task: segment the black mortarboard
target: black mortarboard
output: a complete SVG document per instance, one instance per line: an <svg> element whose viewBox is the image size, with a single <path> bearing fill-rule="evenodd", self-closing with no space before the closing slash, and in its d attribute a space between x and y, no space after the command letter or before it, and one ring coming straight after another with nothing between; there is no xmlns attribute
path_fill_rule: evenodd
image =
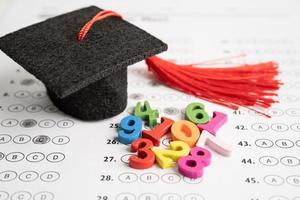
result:
<svg viewBox="0 0 300 200"><path fill-rule="evenodd" d="M77 35L84 24L102 9L92 6L49 19L45 21L25 28L0 38L0 47L6 54L45 84L50 98L57 107L64 112L78 118L86 120L96 120L111 117L123 111L127 104L127 66L142 60L166 50L167 50L167 45L151 35L126 21L116 17L109 17L95 23L89 31L87 36L84 41L78 42Z"/></svg>

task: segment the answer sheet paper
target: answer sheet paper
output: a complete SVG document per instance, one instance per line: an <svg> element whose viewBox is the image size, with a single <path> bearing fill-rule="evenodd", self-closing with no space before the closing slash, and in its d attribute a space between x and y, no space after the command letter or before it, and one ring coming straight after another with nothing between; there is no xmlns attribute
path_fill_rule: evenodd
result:
<svg viewBox="0 0 300 200"><path fill-rule="evenodd" d="M61 113L51 103L42 84L2 52L0 56L0 200L64 200L68 199L81 200L218 200L300 200L300 80L300 56L299 1L202 1L198 0L184 1L175 0L157 1L129 0L81 1L1 0L0 5L0 36L32 24L63 13L92 5L119 12L128 20L166 42L169 46L169 50L160 56L181 63L187 63L205 61L217 58L247 54L246 57L207 63L207 65L247 62L252 63L272 60L279 63L281 73L279 77L284 83L278 95L278 102L265 112L273 117L268 119L245 109L234 111L182 93L161 85L147 70L145 63L141 62L129 67L128 107L123 113L113 118L96 122L83 122ZM131 154L127 145L119 144L116 138L118 125L122 118L131 113L136 102L149 100L152 107L159 109L161 115L175 120L184 119L184 107L192 102L205 103L207 112L211 115L214 110L228 114L228 122L218 131L217 136L233 146L232 157L223 157L212 151L212 164L206 168L201 179L192 180L179 175L176 164L173 168L161 169L157 166L144 170L136 170L128 167L128 159ZM169 148L169 138L165 136L162 140L162 148Z"/></svg>

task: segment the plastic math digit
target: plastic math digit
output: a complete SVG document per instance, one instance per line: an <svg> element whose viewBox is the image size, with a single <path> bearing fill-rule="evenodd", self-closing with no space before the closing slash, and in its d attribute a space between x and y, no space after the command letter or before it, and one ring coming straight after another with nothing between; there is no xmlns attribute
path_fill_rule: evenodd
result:
<svg viewBox="0 0 300 200"><path fill-rule="evenodd" d="M203 173L203 168L208 166L211 162L211 153L207 149L198 147L195 147L191 149L190 156L186 156L182 157L178 160L178 169L181 174L190 178L194 178L193 179L197 178L202 177Z"/></svg>
<svg viewBox="0 0 300 200"><path fill-rule="evenodd" d="M213 114L213 118L206 124L199 124L198 127L201 131L204 130L205 130L214 135L216 135L218 129L224 125L227 121L227 115L221 112L214 111Z"/></svg>
<svg viewBox="0 0 300 200"><path fill-rule="evenodd" d="M141 137L142 122L140 118L135 116L129 115L121 120L120 125L120 127L118 133L118 138L121 143L126 144L130 144L134 141Z"/></svg>
<svg viewBox="0 0 300 200"><path fill-rule="evenodd" d="M171 136L173 141L178 140L186 142L190 147L194 147L198 140L200 133L200 132L197 126L193 123L189 121L185 120L179 120L181 121L174 122L171 128Z"/></svg>
<svg viewBox="0 0 300 200"><path fill-rule="evenodd" d="M204 109L206 107L202 104L197 102L196 103L192 103L190 104L186 107L185 116L186 119L196 124L204 124L208 122L209 120L209 116Z"/></svg>
<svg viewBox="0 0 300 200"><path fill-rule="evenodd" d="M174 121L168 118L164 117L162 117L161 120L161 124L157 125L153 130L143 130L142 133L142 137L147 138L151 140L155 146L159 146L160 144L160 140L164 135L168 133L171 127L174 122Z"/></svg>
<svg viewBox="0 0 300 200"><path fill-rule="evenodd" d="M141 105L141 102L138 102L135 107L134 111L134 115L141 118L142 120L146 121L147 125L149 125L150 128L153 128L157 123L157 118L159 117L159 113L158 110L155 110L151 109L150 105L148 101L145 101L144 104L144 106Z"/></svg>
<svg viewBox="0 0 300 200"><path fill-rule="evenodd" d="M180 157L185 156L189 154L190 149L189 145L184 142L180 141L174 141L170 143L170 149L162 149L155 147L154 147L151 149L154 153L156 157L156 161L162 169L163 168L168 168L172 166L174 162L178 162L177 161Z"/></svg>
<svg viewBox="0 0 300 200"><path fill-rule="evenodd" d="M218 138L208 132L204 130L203 130L198 141L196 145L198 147L203 147L207 146L213 150L221 155L226 156L230 156L230 155L232 151L231 145L228 144L224 142Z"/></svg>
<svg viewBox="0 0 300 200"><path fill-rule="evenodd" d="M136 169L146 169L152 167L155 162L155 157L154 153L150 150L153 146L153 144L151 140L144 138L139 138L138 140L134 141L131 145L131 152L136 152L138 153L137 156L134 155L129 158L129 166Z"/></svg>

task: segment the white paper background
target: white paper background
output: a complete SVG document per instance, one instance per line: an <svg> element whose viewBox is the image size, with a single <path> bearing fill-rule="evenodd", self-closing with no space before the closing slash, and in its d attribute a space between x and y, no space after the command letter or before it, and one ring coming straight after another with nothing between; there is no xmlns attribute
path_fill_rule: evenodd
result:
<svg viewBox="0 0 300 200"><path fill-rule="evenodd" d="M156 167L146 170L133 170L121 161L121 157L129 153L128 147L121 145L106 145L107 139L113 139L116 135L116 128L110 128L110 123L117 123L129 113L125 111L116 117L98 122L82 122L58 112L50 113L43 109L52 104L48 98L35 96L37 94L44 95L45 88L37 81L24 84L24 80L33 78L3 53L0 53L0 122L0 135L11 135L11 141L0 145L0 151L5 155L14 152L20 152L26 156L33 152L40 152L46 156L54 151L65 154L65 159L57 163L50 163L46 158L40 162L32 163L24 159L17 162L9 162L6 158L0 159L0 179L2 172L12 171L18 175L13 181L0 181L0 200L8 198L24 200L27 194L30 199L45 200L51 199L50 192L55 200L73 199L99 199L99 196L107 196L109 200L136 200L196 200L200 199L215 200L219 199L248 200L267 200L300 199L300 165L286 167L280 159L291 155L297 164L300 158L300 124L299 119L300 115L299 46L299 16L300 6L299 1L182 1L176 0L158 1L122 1L118 0L108 1L81 1L1 0L0 5L0 36L21 28L65 12L91 5L96 5L102 8L115 10L120 13L128 20L168 43L170 49L161 55L181 63L196 62L244 53L248 55L243 61L252 62L272 60L279 62L281 72L280 77L285 84L280 91L279 99L280 103L273 106L269 111L274 116L270 119L258 116L246 110L241 110L241 114L235 115L232 110L191 97L161 85L152 85L157 82L147 71L145 64L141 62L129 68L128 92L129 96L128 111L139 101L149 100L153 107L160 109L160 115L180 120L183 116L181 111L189 102L198 101L205 103L209 114L216 110L227 113L229 117L228 123L218 132L218 137L233 145L234 151L231 157L227 158L214 154L212 165L205 169L203 180L193 184L179 175L179 183L169 184L163 181L170 174L178 174L176 167L164 170ZM25 144L17 144L12 141L16 135L28 135L31 139L40 135L48 136L52 139L56 136L66 136L70 138L70 142L64 145L56 145L51 141L45 144L35 144L31 141ZM54 171L60 174L60 178L53 182L43 182L40 177L31 182L21 181L19 175L25 171L35 171L39 176L45 172ZM279 163L273 166L265 166L259 160L265 156L273 156ZM154 173L159 180L154 183L144 183L142 179L144 173ZM268 139L274 145L269 148L259 148L254 142L260 139ZM278 186L267 184L265 179L270 175L276 175L282 184ZM288 148L281 148L274 143L281 139L290 140L294 146ZM138 179L130 183L123 183L120 178L123 173L134 173L130 176ZM34 119L38 124L28 129L19 125L26 119ZM56 124L51 128L43 128L39 126L42 120L52 120ZM69 128L59 128L63 120L71 120L75 124ZM18 120L18 125L11 127L2 126L9 120ZM43 110L32 113L27 111L33 104ZM109 163L103 162L105 156L113 156L116 161ZM238 141L246 141L252 146L242 147L238 145ZM39 198L38 192L47 191L47 199ZM263 131L254 130L261 122L267 130ZM101 181L101 175L112 177L113 181ZM256 164L243 164L241 159L250 159ZM244 125L247 130L235 130L236 125ZM244 182L248 178L255 178L256 184ZM10 112L16 103L20 112ZM291 182L290 176L294 177L294 186ZM23 98L16 98L23 91ZM281 127L283 131L278 131L276 127ZM173 194L168 199L166 194Z"/></svg>

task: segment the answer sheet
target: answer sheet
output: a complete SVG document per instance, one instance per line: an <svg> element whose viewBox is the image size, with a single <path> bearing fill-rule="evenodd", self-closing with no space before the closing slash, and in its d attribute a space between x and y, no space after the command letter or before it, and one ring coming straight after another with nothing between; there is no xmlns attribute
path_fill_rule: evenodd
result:
<svg viewBox="0 0 300 200"><path fill-rule="evenodd" d="M0 52L0 200L122 200L300 200L300 69L300 30L299 26L300 12L300 1L285 1L202 1L156 0L146 1L138 0L68 1L50 0L1 0L0 5L0 36L66 12L92 5L119 12L127 20L166 42L169 46L169 50L159 56L181 63L192 63L239 55L237 59L228 59L205 63L209 65L218 64L228 66L237 63L252 63L271 60L279 63L281 73L279 77L284 83L277 98L279 102L266 111L272 118L267 118L245 109L234 111L185 94L162 85L148 72L144 61L128 67L128 105L126 110L115 118L94 122L84 122L65 115L55 108L47 96L45 86L2 52ZM138 101L149 101L151 106L159 110L160 115L176 120L184 119L184 109L190 102L200 102L205 104L207 112L211 115L214 110L228 114L228 122L217 132L217 137L233 146L233 151L231 157L224 157L212 151L212 164L206 167L202 178L193 180L179 175L176 164L170 169L161 169L156 165L149 169L143 170L132 169L128 165L128 159L131 154L128 146L119 143L116 137L119 123L122 118L132 113L132 109ZM168 148L170 140L168 136L162 139L162 148Z"/></svg>

